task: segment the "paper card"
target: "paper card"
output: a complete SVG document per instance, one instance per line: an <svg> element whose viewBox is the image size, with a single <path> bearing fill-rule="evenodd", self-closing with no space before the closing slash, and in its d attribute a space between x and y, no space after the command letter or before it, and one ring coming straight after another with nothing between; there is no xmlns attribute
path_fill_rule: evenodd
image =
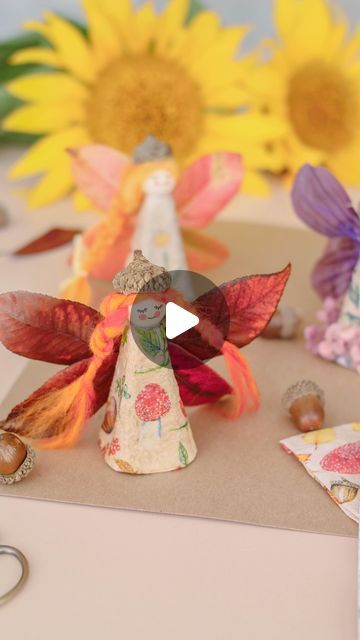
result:
<svg viewBox="0 0 360 640"><path fill-rule="evenodd" d="M306 433L281 440L281 444L285 451L295 456L302 464L310 475L324 488L335 503L352 519L359 523L360 485L360 423L351 423L335 427L323 429Z"/></svg>

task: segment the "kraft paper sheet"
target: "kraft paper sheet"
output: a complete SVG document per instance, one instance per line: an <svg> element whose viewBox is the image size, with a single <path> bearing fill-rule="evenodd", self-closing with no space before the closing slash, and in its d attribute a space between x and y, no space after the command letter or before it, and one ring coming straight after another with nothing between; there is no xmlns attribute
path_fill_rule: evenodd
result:
<svg viewBox="0 0 360 640"><path fill-rule="evenodd" d="M358 375L308 354L301 337L294 341L271 341L260 339L244 350L260 387L263 402L258 413L245 416L237 422L226 422L210 409L201 407L190 412L191 424L198 450L198 457L187 469L161 474L134 476L116 473L104 463L97 444L98 432L103 416L101 411L90 423L80 443L72 450L39 451L34 471L25 481L9 487L0 485L0 494L100 506L221 519L245 523L349 536L357 536L357 525L341 511L295 459L283 452L279 440L298 433L281 408L281 396L289 384L305 377L314 379L326 392L326 426L360 421ZM290 260L293 265L293 274L283 303L294 305L302 311L307 323L313 319L319 301L308 285L310 271L323 246L323 240L311 232L233 223L218 223L209 231L230 246L231 256L227 264L208 276L217 284L240 275L279 270ZM25 370L1 406L1 416L27 395L57 369L53 366L32 362ZM222 359L210 364L221 373L225 373Z"/></svg>

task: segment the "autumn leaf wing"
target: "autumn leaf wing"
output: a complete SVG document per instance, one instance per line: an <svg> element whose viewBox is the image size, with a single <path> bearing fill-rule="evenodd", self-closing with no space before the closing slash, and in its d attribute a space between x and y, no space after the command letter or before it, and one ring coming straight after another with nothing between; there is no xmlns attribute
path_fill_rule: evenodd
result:
<svg viewBox="0 0 360 640"><path fill-rule="evenodd" d="M63 390L81 377L87 370L92 358L87 358L69 366L54 375L45 383L25 400L13 408L5 420L0 423L2 429L18 433L26 437L46 438L49 436L53 436L56 429L56 425L39 421L43 426L37 432L35 437L32 427L33 426L27 417L34 411L34 415L36 415L36 407L40 401L44 399L53 392ZM114 351L104 360L95 377L94 382L94 393L89 409L88 418L96 413L106 401L108 397L113 377L118 354ZM53 420L59 421L55 415Z"/></svg>
<svg viewBox="0 0 360 640"><path fill-rule="evenodd" d="M241 156L235 153L218 152L201 157L184 170L174 191L175 204L179 215L179 221L181 226L192 228L200 228L208 225L227 203L238 193L243 177L243 165Z"/></svg>
<svg viewBox="0 0 360 640"><path fill-rule="evenodd" d="M181 229L186 256L189 269L196 272L209 270L217 267L225 261L229 255L228 249L219 241L196 230L190 229Z"/></svg>
<svg viewBox="0 0 360 640"><path fill-rule="evenodd" d="M72 158L72 168L76 183L81 192L99 209L103 211L108 211L114 198L117 194L119 190L123 173L125 169L129 166L130 160L126 155L112 148L101 145L85 145L78 148L68 150Z"/></svg>
<svg viewBox="0 0 360 640"><path fill-rule="evenodd" d="M289 265L278 273L243 277L226 283L207 292L195 300L192 304L196 314L200 319L199 326L203 320L211 321L212 325L221 331L225 339L239 348L248 344L264 330L276 310L281 297L291 272L291 266ZM206 360L216 355L216 350L205 340L200 335L198 328L191 329L175 338L175 343L181 346L201 360Z"/></svg>
<svg viewBox="0 0 360 640"><path fill-rule="evenodd" d="M19 355L32 359L58 364L71 364L92 356L89 344L90 337L95 327L102 317L99 313L90 307L73 301L59 299L45 295L23 291L5 293L0 295L0 340L7 349Z"/></svg>
<svg viewBox="0 0 360 640"><path fill-rule="evenodd" d="M225 395L230 394L232 390L230 386L225 380L209 367L201 362L200 360L172 341L168 341L168 345L171 362L179 388L181 397L185 406L197 406L216 402Z"/></svg>

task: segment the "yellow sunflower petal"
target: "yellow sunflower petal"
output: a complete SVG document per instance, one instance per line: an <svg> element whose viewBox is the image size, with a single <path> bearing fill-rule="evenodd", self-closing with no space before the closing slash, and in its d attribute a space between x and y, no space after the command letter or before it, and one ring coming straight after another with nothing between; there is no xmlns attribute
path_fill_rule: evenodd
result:
<svg viewBox="0 0 360 640"><path fill-rule="evenodd" d="M94 205L83 193L78 190L75 190L73 196L73 200L75 211L78 213L82 213L92 211L94 210Z"/></svg>
<svg viewBox="0 0 360 640"><path fill-rule="evenodd" d="M105 13L103 6L99 4L96 0L83 0L83 4L88 18L90 39L95 51L94 62L98 71L100 69L115 57L119 55L123 49L117 23L113 20L112 16Z"/></svg>
<svg viewBox="0 0 360 640"><path fill-rule="evenodd" d="M2 126L4 130L28 133L45 133L55 131L76 123L84 121L84 112L82 107L78 104L71 105L66 107L62 104L45 104L43 105L29 105L18 108L2 121Z"/></svg>
<svg viewBox="0 0 360 640"><path fill-rule="evenodd" d="M326 47L326 40L331 30L331 17L328 5L324 0L282 0L275 0L275 22L280 35L282 39L287 45L293 53L300 47L297 53L300 59L317 52L322 53L324 45Z"/></svg>
<svg viewBox="0 0 360 640"><path fill-rule="evenodd" d="M130 41L128 39L128 44L132 53L137 53L145 51L152 42L157 22L157 16L154 10L153 4L150 0L143 4L134 16L133 31Z"/></svg>
<svg viewBox="0 0 360 640"><path fill-rule="evenodd" d="M157 23L156 48L156 51L160 54L166 53L168 49L174 49L174 39L176 39L181 31L181 28L184 23L189 10L189 0L171 0L167 5L160 17Z"/></svg>
<svg viewBox="0 0 360 640"><path fill-rule="evenodd" d="M254 171L250 169L245 166L244 177L241 187L241 193L249 195L264 196L268 196L270 192L270 187L268 182L265 177L258 172Z"/></svg>
<svg viewBox="0 0 360 640"><path fill-rule="evenodd" d="M50 36L50 32L49 27L46 22L37 20L26 20L23 25L25 29L32 31L34 31L42 35L47 38Z"/></svg>
<svg viewBox="0 0 360 640"><path fill-rule="evenodd" d="M62 62L62 65L80 79L90 83L93 80L95 72L90 46L85 38L77 28L65 19L53 14L47 14L47 21L49 28L49 38L54 46Z"/></svg>
<svg viewBox="0 0 360 640"><path fill-rule="evenodd" d="M204 90L204 101L207 106L228 109L235 109L241 105L245 105L250 100L249 93L246 89L236 85L227 85L223 87L210 88L205 92Z"/></svg>
<svg viewBox="0 0 360 640"><path fill-rule="evenodd" d="M69 194L74 182L69 161L65 158L64 161L51 168L46 174L29 193L28 202L29 207L36 208L50 204Z"/></svg>
<svg viewBox="0 0 360 640"><path fill-rule="evenodd" d="M10 57L9 62L12 64L26 64L28 63L39 64L57 67L61 66L61 60L58 54L53 50L49 48L35 47L31 47L29 48L23 49L16 52Z"/></svg>
<svg viewBox="0 0 360 640"><path fill-rule="evenodd" d="M281 120L275 117L252 113L248 113L225 116L218 115L209 115L207 118L206 128L208 133L212 135L217 135L230 140L237 137L243 141L262 141L260 142L270 141L277 138L286 132L286 126Z"/></svg>
<svg viewBox="0 0 360 640"><path fill-rule="evenodd" d="M8 83L6 87L9 92L15 96L25 101L45 103L71 100L78 101L84 101L88 94L86 88L78 81L64 72L53 73L33 74L20 77Z"/></svg>
<svg viewBox="0 0 360 640"><path fill-rule="evenodd" d="M73 127L52 135L49 135L42 138L29 149L12 168L9 175L14 178L21 178L33 175L37 173L45 171L49 166L53 166L57 164L59 160L69 147L77 147L86 144L90 141L88 134L82 127Z"/></svg>

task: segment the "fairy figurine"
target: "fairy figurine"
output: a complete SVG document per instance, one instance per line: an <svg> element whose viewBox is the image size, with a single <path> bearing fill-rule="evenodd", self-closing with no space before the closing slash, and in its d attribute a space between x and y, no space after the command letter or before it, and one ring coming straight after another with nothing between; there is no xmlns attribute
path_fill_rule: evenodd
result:
<svg viewBox="0 0 360 640"><path fill-rule="evenodd" d="M311 279L313 287L324 301L324 307L317 313L320 323L306 328L305 333L309 350L328 360L334 361L348 368L352 368L360 372L360 218L344 188L327 168L304 165L297 174L292 192L292 199L295 210L300 219L311 228L329 238L324 254L313 270Z"/></svg>
<svg viewBox="0 0 360 640"><path fill-rule="evenodd" d="M242 159L237 153L215 153L202 157L181 172L171 153L170 146L150 135L134 151L132 159L108 147L93 145L71 150L73 171L79 188L96 208L105 213L102 221L76 237L71 261L73 276L62 285L61 296L86 303L91 302L93 289L106 283L110 284L116 273L131 259L132 251L138 247L150 260L170 270L188 270L201 271L216 267L228 256L227 249L218 241L203 234L197 230L209 224L228 202L238 193L243 174Z"/></svg>
<svg viewBox="0 0 360 640"><path fill-rule="evenodd" d="M171 275L162 267L153 265L143 256L141 251L135 250L132 262L114 279L113 286L120 296L126 296L129 307L129 323L123 332L120 350L109 395L108 406L100 433L100 447L106 462L112 469L133 473L151 473L172 470L192 462L197 452L189 421L182 402L179 389L170 361L165 330L165 318L166 304L171 286Z"/></svg>
<svg viewBox="0 0 360 640"><path fill-rule="evenodd" d="M196 449L185 407L213 404L217 411L229 419L236 419L247 410L255 410L259 404L258 390L246 360L239 350L261 334L275 312L290 273L290 266L275 274L250 276L236 279L208 291L189 304L171 285L171 276L164 267L152 265L139 251L135 251L132 262L113 279L114 291L105 297L99 311L77 302L28 292L13 292L0 294L0 340L9 350L31 359L68 365L15 407L0 425L2 429L37 440L40 446L49 448L74 446L89 419L107 402L107 407L100 431L100 447L107 465L118 472L137 473L152 473L185 467L196 457ZM166 306L167 302L175 302L198 316L200 321L196 326L171 340L166 339ZM231 384L204 363L215 355L223 355L230 376ZM224 313L229 314L226 336L219 330Z"/></svg>

